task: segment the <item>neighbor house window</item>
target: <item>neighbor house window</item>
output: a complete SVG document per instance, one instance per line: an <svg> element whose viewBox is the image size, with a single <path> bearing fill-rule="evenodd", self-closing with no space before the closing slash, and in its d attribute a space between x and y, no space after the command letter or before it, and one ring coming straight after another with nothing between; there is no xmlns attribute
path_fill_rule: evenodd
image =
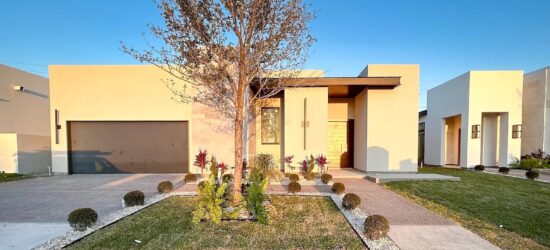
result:
<svg viewBox="0 0 550 250"><path fill-rule="evenodd" d="M512 138L521 138L522 129L522 125L518 124L517 125L513 125L512 128Z"/></svg>
<svg viewBox="0 0 550 250"><path fill-rule="evenodd" d="M280 139L280 113L278 107L261 107L261 134L262 144L278 144Z"/></svg>
<svg viewBox="0 0 550 250"><path fill-rule="evenodd" d="M480 137L480 125L472 125L472 134L471 138L474 139L476 139Z"/></svg>

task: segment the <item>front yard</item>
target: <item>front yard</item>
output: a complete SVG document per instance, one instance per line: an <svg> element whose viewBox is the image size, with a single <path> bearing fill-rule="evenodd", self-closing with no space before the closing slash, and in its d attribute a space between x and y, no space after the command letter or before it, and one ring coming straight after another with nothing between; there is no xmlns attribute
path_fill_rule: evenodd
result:
<svg viewBox="0 0 550 250"><path fill-rule="evenodd" d="M14 173L0 173L0 183L4 182L8 182L21 180L24 179L31 178L31 177L26 175Z"/></svg>
<svg viewBox="0 0 550 250"><path fill-rule="evenodd" d="M494 175L465 170L437 168L423 168L419 172L428 173L433 173L456 176L461 178L461 182L435 181L405 181L386 184L388 188L401 194L437 213L458 223L503 249L550 249L550 184L520 179Z"/></svg>
<svg viewBox="0 0 550 250"><path fill-rule="evenodd" d="M270 196L276 211L269 225L265 225L255 222L233 222L223 221L219 224L206 223L192 224L192 212L196 206L196 198L175 196L165 200L123 220L96 232L68 247L72 249L127 249L132 248L161 249L213 249L217 248L274 249L365 249L364 244L348 223L335 204L327 197L274 196Z"/></svg>

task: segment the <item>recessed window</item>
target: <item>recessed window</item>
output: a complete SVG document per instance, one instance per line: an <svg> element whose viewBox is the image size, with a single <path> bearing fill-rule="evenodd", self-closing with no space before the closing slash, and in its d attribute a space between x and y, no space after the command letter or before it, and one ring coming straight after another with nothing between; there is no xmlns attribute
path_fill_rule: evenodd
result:
<svg viewBox="0 0 550 250"><path fill-rule="evenodd" d="M471 137L472 139L476 139L480 137L480 125L472 125L472 133Z"/></svg>
<svg viewBox="0 0 550 250"><path fill-rule="evenodd" d="M522 125L518 124L517 125L513 125L512 128L512 138L521 138L522 129Z"/></svg>
<svg viewBox="0 0 550 250"><path fill-rule="evenodd" d="M278 107L261 107L261 136L262 144L279 144L280 138L280 113Z"/></svg>
<svg viewBox="0 0 550 250"><path fill-rule="evenodd" d="M425 130L425 123L423 122L421 123L419 123L419 132L424 132Z"/></svg>

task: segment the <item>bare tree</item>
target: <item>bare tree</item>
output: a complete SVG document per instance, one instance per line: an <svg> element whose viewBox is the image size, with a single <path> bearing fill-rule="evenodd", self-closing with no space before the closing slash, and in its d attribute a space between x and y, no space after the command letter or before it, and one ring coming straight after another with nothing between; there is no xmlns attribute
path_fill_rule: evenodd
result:
<svg viewBox="0 0 550 250"><path fill-rule="evenodd" d="M285 80L293 77L302 69L307 55L307 51L314 41L309 32L308 24L314 17L303 0L160 0L157 4L164 19L164 25L151 25L151 33L163 44L157 47L149 44L149 48L140 51L122 44L122 50L140 61L150 63L164 70L184 83L181 87L175 82L168 84L174 95L183 102L198 102L213 108L230 120L234 131L235 163L233 202L237 202L241 196L243 149L243 131L256 102L277 94L285 85ZM272 77L280 77L280 81L272 81Z"/></svg>

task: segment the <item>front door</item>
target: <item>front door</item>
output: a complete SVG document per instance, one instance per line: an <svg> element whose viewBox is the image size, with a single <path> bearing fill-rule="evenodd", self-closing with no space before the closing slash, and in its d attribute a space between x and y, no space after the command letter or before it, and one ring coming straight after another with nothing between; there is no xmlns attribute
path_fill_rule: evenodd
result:
<svg viewBox="0 0 550 250"><path fill-rule="evenodd" d="M328 148L327 159L329 163L328 168L348 168L353 167L352 161L353 157L352 153L353 151L353 120L348 121L329 121L328 126Z"/></svg>

